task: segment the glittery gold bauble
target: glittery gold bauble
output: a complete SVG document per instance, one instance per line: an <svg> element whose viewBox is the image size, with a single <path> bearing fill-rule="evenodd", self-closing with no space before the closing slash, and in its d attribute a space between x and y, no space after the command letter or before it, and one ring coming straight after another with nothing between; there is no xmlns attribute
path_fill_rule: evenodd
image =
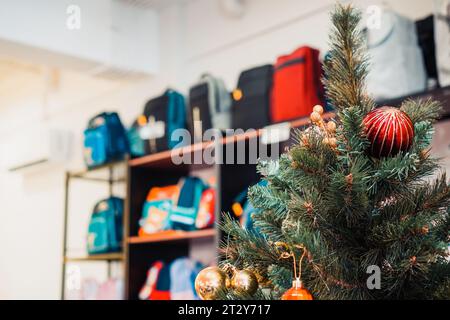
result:
<svg viewBox="0 0 450 320"><path fill-rule="evenodd" d="M208 267L199 272L196 278L195 283L195 289L199 297L203 300L213 300L218 298L218 295L221 291L226 290L226 281L227 277L225 273L221 269L217 267Z"/></svg>
<svg viewBox="0 0 450 320"><path fill-rule="evenodd" d="M332 121L329 121L327 124L327 128L328 132L332 133L336 132L336 123Z"/></svg>
<svg viewBox="0 0 450 320"><path fill-rule="evenodd" d="M321 121L322 119L321 115L317 112L316 113L315 111L311 113L310 118L313 123L317 123Z"/></svg>
<svg viewBox="0 0 450 320"><path fill-rule="evenodd" d="M234 290L238 291L243 292L249 295L253 295L256 291L258 288L258 281L256 275L252 272L248 270L239 270L241 271L236 271L231 281L231 285Z"/></svg>
<svg viewBox="0 0 450 320"><path fill-rule="evenodd" d="M329 146L332 148L336 148L337 146L337 139L333 137L329 139Z"/></svg>
<svg viewBox="0 0 450 320"><path fill-rule="evenodd" d="M313 112L316 112L321 115L324 113L324 110L322 106L321 105L317 105L313 107Z"/></svg>

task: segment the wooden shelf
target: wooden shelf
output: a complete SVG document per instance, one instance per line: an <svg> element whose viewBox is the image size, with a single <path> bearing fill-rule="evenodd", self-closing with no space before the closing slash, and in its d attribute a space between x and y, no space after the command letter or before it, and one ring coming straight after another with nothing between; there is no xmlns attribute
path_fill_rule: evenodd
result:
<svg viewBox="0 0 450 320"><path fill-rule="evenodd" d="M400 106L402 102L408 99L412 99L415 100L420 99L424 100L429 99L436 100L442 103L443 108L442 119L450 118L450 86L445 87L441 87L412 94L401 97L391 99L387 99L382 101L377 101L377 105L382 106L380 105L385 105Z"/></svg>
<svg viewBox="0 0 450 320"><path fill-rule="evenodd" d="M177 166L171 162L172 155L179 155L192 154L198 152L202 152L207 149L216 147L214 142L202 142L179 148L165 151L129 160L128 164L132 167L140 167L167 168ZM220 141L221 145L257 138L263 133L264 128L255 130L254 130L241 134L223 137ZM291 121L290 122L290 128L298 128L310 123L309 117L305 117ZM323 118L326 119L334 117L333 111L328 113L324 114Z"/></svg>
<svg viewBox="0 0 450 320"><path fill-rule="evenodd" d="M214 142L202 142L180 148L178 148L157 153L148 155L141 157L129 160L129 165L132 167L142 166L149 167L165 168L173 165L171 161L172 155L180 155L193 153L203 151L208 148L214 148Z"/></svg>
<svg viewBox="0 0 450 320"><path fill-rule="evenodd" d="M155 243L164 242L175 241L196 239L207 238L212 238L216 236L218 232L214 229L204 229L206 230L192 231L165 231L141 237L135 236L128 238L128 243L131 244Z"/></svg>
<svg viewBox="0 0 450 320"><path fill-rule="evenodd" d="M127 160L119 160L91 168L86 168L80 171L68 172L67 174L72 178L94 181L101 182L111 182L116 183L125 182L124 172L126 171ZM109 176L111 171L117 171L121 166L123 172L119 172L119 176Z"/></svg>
<svg viewBox="0 0 450 320"><path fill-rule="evenodd" d="M119 252L117 253L100 254L74 257L67 257L67 255L64 259L65 262L81 262L108 261L119 261L124 259L124 257L123 253Z"/></svg>

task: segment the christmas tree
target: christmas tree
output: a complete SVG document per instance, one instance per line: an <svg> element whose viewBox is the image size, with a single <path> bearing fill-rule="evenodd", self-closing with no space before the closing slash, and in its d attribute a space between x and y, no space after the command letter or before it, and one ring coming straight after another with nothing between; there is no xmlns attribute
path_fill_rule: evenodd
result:
<svg viewBox="0 0 450 320"><path fill-rule="evenodd" d="M299 298L328 299L450 299L450 265L448 259L450 190L445 174L439 171L438 161L430 156L430 144L433 132L433 123L439 116L440 104L432 101L405 101L400 107L375 109L375 104L365 91L365 79L369 65L365 52L364 38L360 27L361 13L352 7L338 5L331 16L333 26L330 38L331 58L324 66L327 98L336 110L336 118L328 121L322 119L323 108L316 106L311 116L311 126L297 132L295 144L275 162L261 162L258 169L267 184L250 187L249 199L258 212L253 215L255 230L246 230L233 218L225 216L222 226L225 235L222 247L223 259L219 268L212 270L219 279L213 285L200 275L197 289L204 289L210 294L202 298L233 299L279 299L290 287L302 291ZM227 273L233 278L227 285L221 276Z"/></svg>

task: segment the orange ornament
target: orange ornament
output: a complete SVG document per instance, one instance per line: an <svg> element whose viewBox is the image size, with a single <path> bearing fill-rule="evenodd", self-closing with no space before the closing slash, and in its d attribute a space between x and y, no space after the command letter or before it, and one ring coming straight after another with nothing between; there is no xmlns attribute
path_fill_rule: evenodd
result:
<svg viewBox="0 0 450 320"><path fill-rule="evenodd" d="M282 295L281 300L313 300L313 298L311 294L307 289L302 286L302 281L298 278L293 281L293 287L289 289Z"/></svg>

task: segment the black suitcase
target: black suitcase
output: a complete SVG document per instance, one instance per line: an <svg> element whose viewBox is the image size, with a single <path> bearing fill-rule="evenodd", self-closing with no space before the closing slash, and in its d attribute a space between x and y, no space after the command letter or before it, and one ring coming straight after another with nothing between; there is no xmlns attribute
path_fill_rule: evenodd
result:
<svg viewBox="0 0 450 320"><path fill-rule="evenodd" d="M258 129L270 124L270 117L269 113L270 107L270 97L272 85L273 71L273 65L263 65L242 72L239 77L237 89L233 93L232 120L232 124L234 129L240 128L246 130L251 128Z"/></svg>
<svg viewBox="0 0 450 320"><path fill-rule="evenodd" d="M204 132L212 127L212 123L210 111L209 100L209 89L207 83L201 83L192 87L191 88L189 94L189 104L190 108L189 119L189 128L191 135L192 140L193 138L193 143L202 141Z"/></svg>
<svg viewBox="0 0 450 320"><path fill-rule="evenodd" d="M169 100L168 95L164 94L160 96L152 99L147 102L144 108L144 114L146 117L148 122L148 126L152 131L151 135L155 138L145 139L145 153L148 154L154 153L162 151L169 149L168 140L166 136L167 116L167 108Z"/></svg>

